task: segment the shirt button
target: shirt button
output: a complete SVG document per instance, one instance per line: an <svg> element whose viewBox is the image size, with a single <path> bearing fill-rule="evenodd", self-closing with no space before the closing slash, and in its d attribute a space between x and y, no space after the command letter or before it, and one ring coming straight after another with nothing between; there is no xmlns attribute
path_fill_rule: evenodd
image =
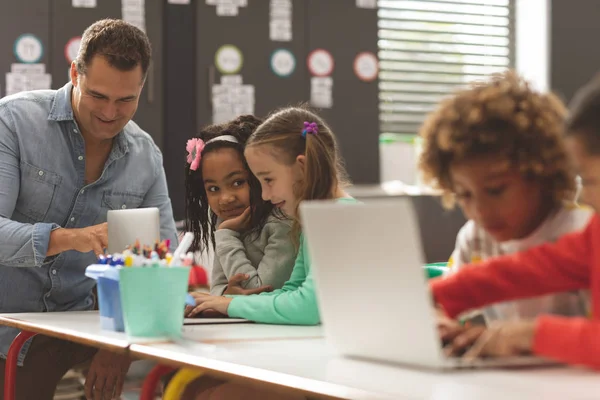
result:
<svg viewBox="0 0 600 400"><path fill-rule="evenodd" d="M73 217L71 217L70 220L72 222L74 222L75 218Z"/></svg>
<svg viewBox="0 0 600 400"><path fill-rule="evenodd" d="M80 155L78 158L79 161L81 161L85 158L84 157Z"/></svg>
<svg viewBox="0 0 600 400"><path fill-rule="evenodd" d="M126 209L127 207L124 203L121 207L121 209Z"/></svg>
<svg viewBox="0 0 600 400"><path fill-rule="evenodd" d="M38 173L39 176L43 176L44 174L44 172L40 170Z"/></svg>
<svg viewBox="0 0 600 400"><path fill-rule="evenodd" d="M77 129L73 129L74 134L75 133L78 133Z"/></svg>
<svg viewBox="0 0 600 400"><path fill-rule="evenodd" d="M84 194L85 190L83 188L80 192L80 194Z"/></svg>
<svg viewBox="0 0 600 400"><path fill-rule="evenodd" d="M54 275L58 274L57 273L57 272L54 268L52 271L53 276Z"/></svg>

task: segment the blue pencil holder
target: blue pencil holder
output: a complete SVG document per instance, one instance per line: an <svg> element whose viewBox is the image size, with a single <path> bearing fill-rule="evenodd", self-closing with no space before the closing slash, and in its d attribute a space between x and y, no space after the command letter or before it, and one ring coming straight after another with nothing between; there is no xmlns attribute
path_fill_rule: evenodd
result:
<svg viewBox="0 0 600 400"><path fill-rule="evenodd" d="M102 329L120 332L124 332L125 330L121 300L120 291L120 286L118 268L105 265L91 265L86 270L86 276L96 280L97 285L100 319L100 324Z"/></svg>

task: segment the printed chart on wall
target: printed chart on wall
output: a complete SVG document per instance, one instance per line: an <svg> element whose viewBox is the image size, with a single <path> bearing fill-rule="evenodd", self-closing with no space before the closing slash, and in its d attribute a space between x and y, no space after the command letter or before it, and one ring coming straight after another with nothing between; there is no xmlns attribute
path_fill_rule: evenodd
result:
<svg viewBox="0 0 600 400"><path fill-rule="evenodd" d="M128 22L145 32L146 31L145 18L145 0L121 0L122 18L123 20Z"/></svg>
<svg viewBox="0 0 600 400"><path fill-rule="evenodd" d="M206 0L207 5L215 6L216 10L216 15L222 17L228 17L237 16L239 13L239 9L247 7L249 1L245 0Z"/></svg>
<svg viewBox="0 0 600 400"><path fill-rule="evenodd" d="M72 0L72 7L77 8L95 8L97 5L97 0Z"/></svg>
<svg viewBox="0 0 600 400"><path fill-rule="evenodd" d="M372 9L376 9L377 7L377 0L356 0L356 7L361 8Z"/></svg>
<svg viewBox="0 0 600 400"><path fill-rule="evenodd" d="M292 0L270 0L270 16L269 33L271 41L288 42L292 41Z"/></svg>
<svg viewBox="0 0 600 400"><path fill-rule="evenodd" d="M311 76L311 87L310 102L312 106L323 108L331 108L333 104L332 89L333 91L333 80L331 76L333 72L335 64L333 57L329 51L322 49L315 49L307 56L307 65Z"/></svg>
<svg viewBox="0 0 600 400"><path fill-rule="evenodd" d="M243 79L241 75L226 75L221 77L220 84L213 84L212 91L213 123L223 123L235 118L240 115L249 114L254 114L255 104L255 89L253 85L247 85L243 84Z"/></svg>
<svg viewBox="0 0 600 400"><path fill-rule="evenodd" d="M377 79L379 71L379 64L377 56L371 52L360 52L355 58L353 66L356 76L361 80L365 82L371 82Z"/></svg>
<svg viewBox="0 0 600 400"><path fill-rule="evenodd" d="M10 72L6 74L6 96L24 91L34 90L51 89L52 78L50 74L46 73L46 65L41 63L12 63Z"/></svg>

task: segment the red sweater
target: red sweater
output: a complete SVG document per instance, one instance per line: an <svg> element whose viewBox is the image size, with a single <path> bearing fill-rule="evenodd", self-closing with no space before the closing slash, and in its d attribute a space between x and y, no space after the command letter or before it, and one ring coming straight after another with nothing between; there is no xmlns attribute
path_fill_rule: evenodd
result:
<svg viewBox="0 0 600 400"><path fill-rule="evenodd" d="M559 292L590 288L592 297L592 319L544 315L537 317L533 345L533 352L541 356L572 364L581 364L600 369L600 217L596 214L583 231L566 235L556 242L542 245L517 254L494 258L476 265L469 266L450 276L430 281L430 288L435 299L446 311L450 317L454 317L462 312L498 302Z"/></svg>

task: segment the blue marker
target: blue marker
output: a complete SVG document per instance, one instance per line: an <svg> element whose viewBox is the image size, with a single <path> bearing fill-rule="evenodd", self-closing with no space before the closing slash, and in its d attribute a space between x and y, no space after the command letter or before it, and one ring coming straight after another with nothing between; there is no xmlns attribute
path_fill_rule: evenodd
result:
<svg viewBox="0 0 600 400"><path fill-rule="evenodd" d="M188 305L194 307L196 306L196 301L194 297L190 294L188 293L186 296L186 305Z"/></svg>

